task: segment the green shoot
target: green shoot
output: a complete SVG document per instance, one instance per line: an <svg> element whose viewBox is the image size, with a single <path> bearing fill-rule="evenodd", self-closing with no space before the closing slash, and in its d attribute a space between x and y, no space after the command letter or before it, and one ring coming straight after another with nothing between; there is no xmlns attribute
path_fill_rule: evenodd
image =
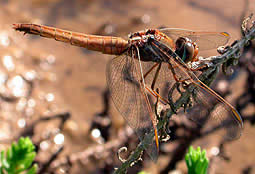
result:
<svg viewBox="0 0 255 174"><path fill-rule="evenodd" d="M35 164L31 166L34 159L36 155L35 148L33 144L29 138L27 137L25 138L21 137L18 142L19 143L12 143L11 147L6 150L6 152L2 151L1 150L1 155L0 159L1 163L0 170L0 174L6 174L4 173L13 174L25 173L28 174L35 174L37 170L37 165Z"/></svg>
<svg viewBox="0 0 255 174"><path fill-rule="evenodd" d="M144 171L141 171L137 174L150 174Z"/></svg>
<svg viewBox="0 0 255 174"><path fill-rule="evenodd" d="M206 152L204 149L201 153L201 149L202 148L198 147L197 150L193 149L192 145L191 147L190 145L188 153L185 156L186 166L187 164L188 170L188 174L206 174L208 169L209 161L206 156Z"/></svg>

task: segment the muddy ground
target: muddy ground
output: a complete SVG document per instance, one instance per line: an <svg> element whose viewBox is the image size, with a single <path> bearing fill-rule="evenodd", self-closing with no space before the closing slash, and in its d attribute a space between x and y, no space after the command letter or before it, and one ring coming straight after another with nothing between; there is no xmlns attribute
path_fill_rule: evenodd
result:
<svg viewBox="0 0 255 174"><path fill-rule="evenodd" d="M66 0L1 0L0 15L0 49L1 53L0 72L0 109L1 117L0 133L1 149L7 147L14 140L21 136L30 136L38 148L38 155L36 160L41 168L41 173L53 172L58 173L110 173L121 164L117 157L116 153L121 146L128 145L130 149L135 148L139 141L136 136L125 127L125 123L122 117L114 107L111 101L108 106L108 97L105 74L107 62L114 56L105 55L40 37L26 35L16 32L12 29L12 23L37 23L74 31L92 34L120 36L126 38L129 33L149 28L169 27L174 28L184 28L193 30L226 31L231 34L230 43L241 37L240 24L244 16L248 16L255 8L255 0L224 0L220 1L208 0L156 0L139 1L131 0L121 0L117 1L111 0L76 0L72 1ZM207 150L208 155L211 160L210 173L247 173L255 173L255 159L254 144L255 128L247 118L241 138L235 141L224 144L224 148L221 147L217 136L213 134L190 142L194 146L201 146ZM153 173L166 173L176 170L182 173L188 173L183 160L172 161L179 146L184 145L179 141L171 142L171 138L168 143L162 144L161 154L157 163L153 163L145 153L144 160L130 169L129 173L134 173L143 170ZM247 62L243 65L235 68L235 75L227 76L220 75L213 87L220 92L219 84L227 85L229 92L226 98L235 106L243 94L248 91L248 82L249 73L246 68ZM255 117L255 108L251 93L247 95L251 97L245 104L245 109L239 106L241 114L250 118ZM61 147L65 147L51 164L46 163ZM216 50L200 52L201 56L217 55ZM127 140L119 140L123 132L130 135ZM108 150L102 149L104 142L110 146ZM71 166L66 160L66 156L70 156ZM242 58L244 59L252 55L252 51ZM225 151L215 154L220 149ZM97 136L100 132L101 136Z"/></svg>

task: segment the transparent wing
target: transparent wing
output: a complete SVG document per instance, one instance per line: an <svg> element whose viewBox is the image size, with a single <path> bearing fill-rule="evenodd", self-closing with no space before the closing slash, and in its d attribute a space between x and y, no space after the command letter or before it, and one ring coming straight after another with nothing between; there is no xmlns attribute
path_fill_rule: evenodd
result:
<svg viewBox="0 0 255 174"><path fill-rule="evenodd" d="M196 114L192 113L187 114L188 118L194 121L203 126L205 122L211 127L217 126L224 129L224 133L223 137L229 140L232 140L240 137L243 126L242 118L241 117L234 107L212 90L200 81L193 72L189 70L189 69L177 55L169 48L165 45L157 41L151 43L156 51L157 49L161 56L161 57L165 58L169 66L170 71L169 73L175 74L176 79L180 81L184 81L185 83L181 83L181 87L172 92L172 98L175 102L181 95L180 91L185 92L185 86L189 86L192 85L193 87L192 95L190 103L194 106L198 106L199 109L197 110Z"/></svg>
<svg viewBox="0 0 255 174"><path fill-rule="evenodd" d="M207 89L203 87L198 87L194 89L194 90L192 98L192 102L194 103L195 107L191 108L190 114L187 116L192 120L193 120L198 123L203 127L203 131L206 132L216 131L217 129L224 128L222 132L223 133L218 135L222 136L225 140L232 140L237 139L241 136L241 132L243 125L241 117L233 107L228 103L224 100L223 102L214 91L213 93Z"/></svg>
<svg viewBox="0 0 255 174"><path fill-rule="evenodd" d="M117 109L121 114L127 122L132 129L136 132L140 140L143 141L147 134L153 131L153 127L152 122L150 118L149 107L145 100L142 90L144 90L140 85L141 76L140 75L140 71L137 67L138 60L128 56L128 53L125 53L120 56L116 57L110 61L107 67L107 81L108 85L111 95L113 101ZM158 155L157 148L154 140L146 149L151 158L156 162Z"/></svg>
<svg viewBox="0 0 255 174"><path fill-rule="evenodd" d="M186 37L190 38L193 42L196 42L199 47L200 50L207 50L215 48L217 48L226 44L230 38L230 35L226 32L215 32L197 31L193 31L184 29L170 28L163 28L165 29L160 29L158 30L165 34L169 37L174 40L174 42L180 37Z"/></svg>

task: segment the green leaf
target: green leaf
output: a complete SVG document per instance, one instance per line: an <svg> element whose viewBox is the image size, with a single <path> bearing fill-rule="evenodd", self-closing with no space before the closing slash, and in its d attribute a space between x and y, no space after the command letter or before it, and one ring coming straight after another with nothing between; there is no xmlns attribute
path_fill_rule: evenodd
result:
<svg viewBox="0 0 255 174"><path fill-rule="evenodd" d="M209 161L206 156L206 152L204 149L201 153L201 149L199 146L196 150L191 146L190 145L188 152L185 156L185 158L186 164L188 168L188 174L206 174L208 169Z"/></svg>
<svg viewBox="0 0 255 174"><path fill-rule="evenodd" d="M31 166L36 155L34 146L30 139L28 137L26 138L21 137L18 142L19 143L12 143L11 147L7 149L7 151L6 152L2 151L1 154L1 162L2 166L0 166L0 174L4 173L13 174L18 174L22 172L24 173L25 172L29 174L35 174L37 170L37 165L35 165Z"/></svg>
<svg viewBox="0 0 255 174"><path fill-rule="evenodd" d="M141 171L137 174L150 174L144 171Z"/></svg>
<svg viewBox="0 0 255 174"><path fill-rule="evenodd" d="M38 167L35 163L27 172L26 174L35 174L38 168Z"/></svg>

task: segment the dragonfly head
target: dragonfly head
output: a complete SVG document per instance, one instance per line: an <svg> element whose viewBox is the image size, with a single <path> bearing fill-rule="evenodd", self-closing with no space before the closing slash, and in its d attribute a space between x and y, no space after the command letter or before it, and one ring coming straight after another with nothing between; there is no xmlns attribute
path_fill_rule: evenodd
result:
<svg viewBox="0 0 255 174"><path fill-rule="evenodd" d="M176 54L178 54L182 59L185 63L192 61L195 61L196 58L198 53L198 47L195 42L192 42L189 38L185 37L179 37L176 41L175 46L176 44L176 51L175 49Z"/></svg>

